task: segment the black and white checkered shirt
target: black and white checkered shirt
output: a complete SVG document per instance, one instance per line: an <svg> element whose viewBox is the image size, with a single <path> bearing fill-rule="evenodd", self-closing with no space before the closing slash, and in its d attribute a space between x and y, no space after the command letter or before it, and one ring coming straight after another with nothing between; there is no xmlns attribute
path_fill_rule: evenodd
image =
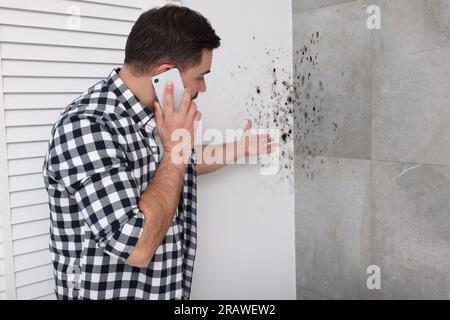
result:
<svg viewBox="0 0 450 320"><path fill-rule="evenodd" d="M70 104L63 112L53 127L49 143L49 149L43 167L43 174L48 193L51 222L50 231L50 249L53 263L56 296L60 299L189 299L196 248L196 156L194 151L185 170L183 187L175 216L166 236L147 268L134 267L125 263L135 246L143 230L144 216L138 207L139 198L151 181L159 164L162 149L157 135L155 114L140 102L117 75L121 68L117 68L104 80L97 83Z"/></svg>

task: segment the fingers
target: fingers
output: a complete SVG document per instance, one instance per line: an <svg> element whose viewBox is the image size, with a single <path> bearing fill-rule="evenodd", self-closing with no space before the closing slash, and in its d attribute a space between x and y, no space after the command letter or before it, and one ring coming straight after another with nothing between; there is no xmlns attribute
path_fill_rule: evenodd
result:
<svg viewBox="0 0 450 320"><path fill-rule="evenodd" d="M268 145L267 148L267 154L271 154L272 153L277 149L278 145L277 143L273 143L275 144Z"/></svg>
<svg viewBox="0 0 450 320"><path fill-rule="evenodd" d="M195 116L194 117L194 124L197 125L199 121L201 121L202 114L200 113L202 112L197 111Z"/></svg>
<svg viewBox="0 0 450 320"><path fill-rule="evenodd" d="M174 110L173 101L173 83L169 82L166 87L165 96L165 104L164 109L165 107L165 112L167 115L171 115L172 114Z"/></svg>
<svg viewBox="0 0 450 320"><path fill-rule="evenodd" d="M273 152L278 148L278 143L274 142L272 137L268 134L261 134L259 135L258 136L258 141L257 145L258 147L258 151L257 153L261 155L274 153Z"/></svg>
<svg viewBox="0 0 450 320"><path fill-rule="evenodd" d="M272 142L273 140L273 138L268 134L260 134L262 135L258 135L258 141L260 142L264 142L262 143L266 142L269 143L267 142Z"/></svg>
<svg viewBox="0 0 450 320"><path fill-rule="evenodd" d="M266 154L270 154L274 152L277 149L278 145L277 143L263 143L265 144L260 144L258 147L258 154L262 155Z"/></svg>
<svg viewBox="0 0 450 320"><path fill-rule="evenodd" d="M248 118L247 122L246 127L245 125L244 131L246 131L250 129L251 129L252 125L251 119L250 121Z"/></svg>
<svg viewBox="0 0 450 320"><path fill-rule="evenodd" d="M194 135L197 130L198 125L201 120L202 115L201 112L197 111L194 117Z"/></svg>
<svg viewBox="0 0 450 320"><path fill-rule="evenodd" d="M154 105L156 118L156 122L159 127L161 126L164 119L164 115L160 105L158 102L155 102Z"/></svg>
<svg viewBox="0 0 450 320"><path fill-rule="evenodd" d="M182 100L181 105L178 112L183 113L187 113L188 109L189 110L191 103L191 89L188 87L186 87L184 91L183 97Z"/></svg>
<svg viewBox="0 0 450 320"><path fill-rule="evenodd" d="M195 101L188 101L190 102L190 106L187 112L187 115L188 119L194 119L195 115L196 117L197 109L197 103L196 105Z"/></svg>

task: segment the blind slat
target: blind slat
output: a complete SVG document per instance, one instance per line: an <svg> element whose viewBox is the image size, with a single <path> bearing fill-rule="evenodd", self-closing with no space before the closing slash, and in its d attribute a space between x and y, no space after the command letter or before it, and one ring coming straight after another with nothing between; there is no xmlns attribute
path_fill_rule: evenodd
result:
<svg viewBox="0 0 450 320"><path fill-rule="evenodd" d="M122 6L126 6L136 8L141 8L142 2L141 0L79 0L84 2L85 1L98 3L115 5Z"/></svg>
<svg viewBox="0 0 450 320"><path fill-rule="evenodd" d="M0 24L44 28L67 30L72 30L77 27L76 31L114 34L125 36L127 36L132 27L132 23L125 21L109 20L87 17L80 18L80 24L73 24L73 20L70 16L47 13L42 13L36 14L36 12L13 9L2 9L0 12Z"/></svg>
<svg viewBox="0 0 450 320"><path fill-rule="evenodd" d="M83 33L74 31L60 30L43 29L20 27L14 26L0 25L0 41L4 42L53 45L66 46L88 47L95 48L104 48L122 50L125 48L126 38L125 36L89 33Z"/></svg>
<svg viewBox="0 0 450 320"><path fill-rule="evenodd" d="M45 280L45 281L29 285L23 287L17 288L17 299L22 300L26 300L35 298L50 294L54 292L53 283L53 279L49 279L51 280Z"/></svg>
<svg viewBox="0 0 450 320"><path fill-rule="evenodd" d="M28 76L43 77L41 76L50 77L91 77L102 78L108 76L109 74L116 65L110 64L91 64L75 63L53 62L25 61L17 60L13 61L9 60L3 60L3 74L6 76Z"/></svg>
<svg viewBox="0 0 450 320"><path fill-rule="evenodd" d="M11 220L12 224L22 223L34 220L40 220L49 217L49 207L47 203L43 204L29 206L25 206L17 208L11 208Z"/></svg>
<svg viewBox="0 0 450 320"><path fill-rule="evenodd" d="M0 278L0 291L5 291L6 289L5 280L5 276L1 275Z"/></svg>
<svg viewBox="0 0 450 320"><path fill-rule="evenodd" d="M4 43L0 45L3 58L8 59L19 59L39 61L62 61L73 62L96 63L121 64L124 59L124 52L122 51L93 48L84 48L62 47L55 46L26 44Z"/></svg>
<svg viewBox="0 0 450 320"><path fill-rule="evenodd" d="M10 192L10 208L14 208L22 206L27 206L36 204L40 204L48 201L48 195L45 189L41 187L41 189L23 191L15 192Z"/></svg>
<svg viewBox="0 0 450 320"><path fill-rule="evenodd" d="M17 109L60 109L61 111L74 100L79 97L81 93L70 94L62 93L48 93L44 94L40 93L24 94L11 93L7 94L4 94L5 108L6 110Z"/></svg>
<svg viewBox="0 0 450 320"><path fill-rule="evenodd" d="M6 126L39 125L51 125L57 121L63 109L45 109L43 110L7 110L5 113L5 122ZM50 131L48 136L50 136Z"/></svg>
<svg viewBox="0 0 450 320"><path fill-rule="evenodd" d="M6 128L7 143L17 142L38 141L48 141L49 137L50 137L52 125L40 125L38 126L14 127Z"/></svg>
<svg viewBox="0 0 450 320"><path fill-rule="evenodd" d="M131 21L135 21L141 12L139 9L121 7L117 7L101 4L96 4L78 1L70 1L60 0L56 1L48 0L31 1L21 0L2 0L0 3L0 7L18 9L31 10L40 12L50 12L67 15L80 13L81 16Z"/></svg>
<svg viewBox="0 0 450 320"><path fill-rule="evenodd" d="M25 254L14 257L14 263L16 271L20 271L28 269L45 265L51 263L51 257L48 248L46 249Z"/></svg>
<svg viewBox="0 0 450 320"><path fill-rule="evenodd" d="M35 158L23 159L9 160L8 163L8 172L9 176L20 175L32 173L38 173L42 172L42 169L44 161L44 157L40 158Z"/></svg>
<svg viewBox="0 0 450 320"><path fill-rule="evenodd" d="M30 238L17 240L13 241L13 251L14 255L18 255L46 249L48 250L49 242L49 235L40 235L42 236L38 236Z"/></svg>
<svg viewBox="0 0 450 320"><path fill-rule="evenodd" d="M78 78L69 79L65 78L35 78L13 77L4 77L3 82L4 88L4 92L37 93L43 92L48 93L66 92L71 93L83 92L102 79L100 78L97 79L91 78L86 79Z"/></svg>
<svg viewBox="0 0 450 320"><path fill-rule="evenodd" d="M15 276L16 278L16 286L21 287L53 278L52 265L49 264L35 268L22 271L16 272Z"/></svg>
<svg viewBox="0 0 450 320"><path fill-rule="evenodd" d="M7 147L8 159L17 159L35 157L40 157L45 156L46 152L47 144L46 140L42 142L34 142L16 143L8 144Z"/></svg>
<svg viewBox="0 0 450 320"><path fill-rule="evenodd" d="M47 217L47 219L36 221L26 222L28 223L17 224L12 226L12 234L13 240L17 240L34 236L37 236L45 234L49 232L50 221Z"/></svg>
<svg viewBox="0 0 450 320"><path fill-rule="evenodd" d="M37 173L35 174L31 174L20 176L15 176L9 177L9 191L11 192L22 191L31 189L44 188L45 186L42 174L41 173Z"/></svg>
<svg viewBox="0 0 450 320"><path fill-rule="evenodd" d="M37 298L37 300L57 300L56 297L56 296L53 292L52 294Z"/></svg>

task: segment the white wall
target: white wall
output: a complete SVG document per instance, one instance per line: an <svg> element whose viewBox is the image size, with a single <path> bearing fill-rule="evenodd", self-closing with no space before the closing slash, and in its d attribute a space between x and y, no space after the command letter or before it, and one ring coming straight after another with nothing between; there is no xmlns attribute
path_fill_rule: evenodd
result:
<svg viewBox="0 0 450 320"><path fill-rule="evenodd" d="M192 292L192 299L295 299L295 254L293 176L293 169L288 156L282 158L282 169L277 176L260 176L259 166L235 165L213 174L199 177L198 233L199 237L198 252ZM292 50L291 1L259 1L255 0L241 1L236 0L222 1L187 0L183 3L206 16L222 39L222 45L214 54L211 74L206 77L208 91L198 99L199 108L203 114L203 129L214 128L244 128L246 118L257 119L259 115L274 128L272 111L279 110L278 102L269 98L275 92L281 95L280 101L285 101L287 96L281 82L292 76ZM292 155L292 139L281 145L288 155ZM274 66L277 70L278 85L275 91L272 86ZM284 125L292 127L292 116L283 114L289 123ZM256 85L261 87L262 97L256 93Z"/></svg>
<svg viewBox="0 0 450 320"><path fill-rule="evenodd" d="M62 108L92 84L108 75L112 67L121 65L126 37L134 21L145 8L165 2L161 0L70 1L62 0L18 1L0 0L0 221L0 298L19 299L52 299L52 277L48 249L48 220L47 197L40 172L51 127ZM289 166L276 176L261 176L257 166L235 166L199 179L199 248L194 279L192 298L291 298L295 298L294 204L293 198L291 162L284 160L283 165ZM184 2L208 17L223 40L223 45L215 55L212 72L208 79L209 92L199 99L199 106L204 114L204 129L216 127L221 129L243 127L247 116L256 118L260 106L246 112L244 100L248 102L258 83L264 94L256 99L263 104L269 100L271 79L272 57L276 54L275 65L285 68L285 77L292 75L291 22L291 1L229 1L223 2L198 0ZM73 30L66 23L74 9L81 9L82 22L79 29ZM282 146L291 155L292 141ZM277 109L273 104L267 104L267 110Z"/></svg>

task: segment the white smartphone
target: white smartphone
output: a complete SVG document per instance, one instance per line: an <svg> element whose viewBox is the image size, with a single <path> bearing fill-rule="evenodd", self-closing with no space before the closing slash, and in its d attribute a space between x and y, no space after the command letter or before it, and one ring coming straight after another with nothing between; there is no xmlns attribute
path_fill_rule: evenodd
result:
<svg viewBox="0 0 450 320"><path fill-rule="evenodd" d="M151 81L156 95L159 103L164 113L165 111L165 90L167 85L169 81L173 83L174 87L173 93L174 109L176 111L178 111L183 97L184 91L184 87L181 76L180 71L176 67L169 70L159 74L151 78Z"/></svg>

